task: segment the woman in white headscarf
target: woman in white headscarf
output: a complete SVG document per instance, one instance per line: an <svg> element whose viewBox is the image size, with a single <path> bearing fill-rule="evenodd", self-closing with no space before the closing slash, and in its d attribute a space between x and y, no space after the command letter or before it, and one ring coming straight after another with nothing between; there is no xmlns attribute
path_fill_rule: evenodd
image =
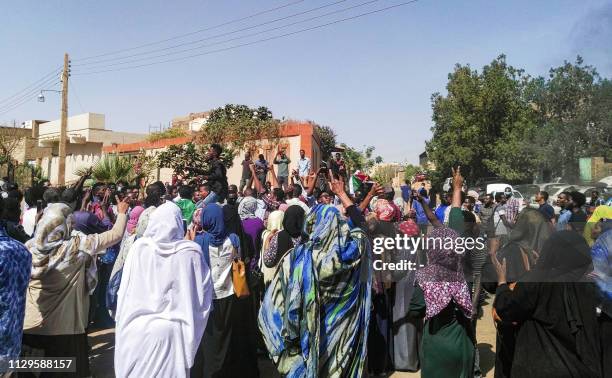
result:
<svg viewBox="0 0 612 378"><path fill-rule="evenodd" d="M39 356L68 357L76 357L76 376L90 376L89 367L86 330L88 323L89 296L96 287L97 279L95 258L109 247L120 241L126 227L128 203L122 200L118 205L118 212L115 224L111 230L101 233L79 230L79 222L74 223L72 208L62 203L53 203L46 208L41 219L37 224L34 237L25 244L32 256L32 271L27 293L22 352L25 357Z"/></svg>
<svg viewBox="0 0 612 378"><path fill-rule="evenodd" d="M259 265L260 269L264 275L264 283L266 287L272 280L276 271L276 267L269 268L264 265L263 260L263 255L266 250L268 250L269 246L271 240L274 235L282 230L283 226L284 212L279 210L271 212L267 220L266 227L262 234L262 246L260 256Z"/></svg>
<svg viewBox="0 0 612 378"><path fill-rule="evenodd" d="M117 377L184 377L188 376L207 322L212 300L212 282L209 268L203 257L200 246L184 238L181 210L174 203L165 203L157 208L151 215L144 235L135 242L126 258L119 291L116 318L115 373Z"/></svg>

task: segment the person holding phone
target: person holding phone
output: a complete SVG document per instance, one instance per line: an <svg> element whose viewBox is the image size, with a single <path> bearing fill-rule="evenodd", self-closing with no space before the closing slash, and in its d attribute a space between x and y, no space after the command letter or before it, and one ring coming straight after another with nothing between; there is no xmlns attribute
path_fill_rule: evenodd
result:
<svg viewBox="0 0 612 378"><path fill-rule="evenodd" d="M430 199L424 187L417 192L417 190L412 190L412 197L413 199L412 204L412 208L416 214L416 222L419 227L421 234L426 234L429 223L427 216L425 212L424 206L429 206ZM420 196L424 199L419 202L418 198Z"/></svg>

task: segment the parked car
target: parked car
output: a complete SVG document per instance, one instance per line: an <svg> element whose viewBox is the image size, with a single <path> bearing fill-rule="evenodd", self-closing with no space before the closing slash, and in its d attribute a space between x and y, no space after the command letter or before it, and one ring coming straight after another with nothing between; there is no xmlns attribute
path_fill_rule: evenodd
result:
<svg viewBox="0 0 612 378"><path fill-rule="evenodd" d="M612 176L608 176L604 178L603 178L598 181L598 183L601 183L605 185L605 187L612 187ZM598 187L600 186L598 185L597 185Z"/></svg>
<svg viewBox="0 0 612 378"><path fill-rule="evenodd" d="M551 187L555 186L568 185L570 185L568 183L556 182L551 182L547 183L543 183L537 184L539 187L541 191L547 191L549 194L550 196Z"/></svg>
<svg viewBox="0 0 612 378"><path fill-rule="evenodd" d="M501 192L513 192L514 188L510 185L505 183L492 183L486 185L486 193Z"/></svg>
<svg viewBox="0 0 612 378"><path fill-rule="evenodd" d="M535 204L535 197L536 193L540 191L540 189L539 185L533 184L520 184L522 185L518 185L514 186L514 190L521 192L525 198L529 200L530 207L534 202Z"/></svg>

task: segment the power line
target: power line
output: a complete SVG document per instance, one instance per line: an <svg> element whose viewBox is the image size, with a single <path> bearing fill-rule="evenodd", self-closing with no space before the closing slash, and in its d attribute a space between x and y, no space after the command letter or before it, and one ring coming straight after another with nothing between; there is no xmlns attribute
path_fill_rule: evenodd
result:
<svg viewBox="0 0 612 378"><path fill-rule="evenodd" d="M286 37L326 27L343 22L352 20L369 15L385 11L417 2L420 0L411 0L382 8L337 20L307 28L274 36L232 46L225 48L209 51L197 54L190 55L183 57L165 60L144 64L113 69L89 72L76 73L73 75L89 75L109 72L120 71L145 67L153 65L186 60L197 57L226 51L261 43Z"/></svg>
<svg viewBox="0 0 612 378"><path fill-rule="evenodd" d="M254 25L223 33L218 34L192 41L182 43L175 45L157 49L142 52L130 55L118 57L99 60L91 62L73 64L76 68L78 66L95 65L101 63L145 55L154 54L152 53L175 49L179 47L190 45L209 40L257 28L266 25L274 23L299 16L336 5L347 1L349 0L340 0L320 6L279 18ZM183 50L177 52L130 61L133 62L164 56L168 56L177 53L198 49L207 46L205 45L199 47ZM335 12L330 13L308 19L311 20L335 13ZM268 29L268 31L277 29L276 28ZM296 23L301 23L306 21L300 21ZM292 26L291 24L284 27ZM92 67L95 68L103 68L101 67ZM254 33L258 35L262 33Z"/></svg>
<svg viewBox="0 0 612 378"><path fill-rule="evenodd" d="M75 98L76 98L82 113L85 113L85 111L80 100L79 96L77 95L76 88L73 82L70 78L68 79L71 86L71 91L68 93L74 93Z"/></svg>
<svg viewBox="0 0 612 378"><path fill-rule="evenodd" d="M122 49L77 59L73 59L75 62L92 59L100 57L112 55L123 52L164 43L170 41L186 37L192 35L211 30L256 17L265 14L270 13L302 2L305 0L300 0L296 1L293 1L280 6L265 10L240 18L228 21L209 27L183 34L174 36L163 40L152 42L129 48Z"/></svg>
<svg viewBox="0 0 612 378"><path fill-rule="evenodd" d="M50 72L39 79L35 82L29 85L16 93L1 100L0 99L0 104L10 100L15 97L28 90L32 87L36 85L41 81L51 76L60 72L60 68L56 68L56 69Z"/></svg>
<svg viewBox="0 0 612 378"><path fill-rule="evenodd" d="M19 102L15 103L14 105L8 108L4 108L4 109L0 111L0 115L3 115L27 103L33 99L38 96L37 94L40 89L40 88L33 93ZM55 85L61 82L57 80L57 82L52 85Z"/></svg>
<svg viewBox="0 0 612 378"><path fill-rule="evenodd" d="M344 8L302 20L272 28L224 40L195 47L149 57L130 60L111 64L97 67L89 67L86 69L92 69L96 70L133 63L150 60L163 57L176 55L191 51L198 50L205 48L223 44L234 41L252 37L274 31L291 27L300 24L308 22L335 14L344 12L361 7L372 4L381 0L371 0L349 7Z"/></svg>
<svg viewBox="0 0 612 378"><path fill-rule="evenodd" d="M38 92L46 86L54 85L57 83L51 84L54 80L57 80L57 78L51 77L46 80L42 82L32 89L21 95L17 97L12 99L9 103L0 106L0 111L3 111L4 109L12 107L13 105L22 101L23 99L31 97L32 94L38 94Z"/></svg>
<svg viewBox="0 0 612 378"><path fill-rule="evenodd" d="M32 94L36 94L42 89L47 86L54 85L56 85L51 83L58 78L54 78L52 77L42 82L36 87L33 88L21 95L11 100L10 102L0 106L0 110L10 107L26 98L30 97Z"/></svg>

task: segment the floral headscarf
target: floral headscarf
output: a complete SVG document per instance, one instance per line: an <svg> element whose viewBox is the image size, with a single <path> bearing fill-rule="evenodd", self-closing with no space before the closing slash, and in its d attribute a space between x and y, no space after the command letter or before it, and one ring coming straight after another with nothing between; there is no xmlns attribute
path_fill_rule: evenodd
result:
<svg viewBox="0 0 612 378"><path fill-rule="evenodd" d="M378 221L383 221L392 222L395 218L396 212L395 208L388 200L384 199L379 199L376 204L375 210Z"/></svg>
<svg viewBox="0 0 612 378"><path fill-rule="evenodd" d="M461 262L462 255L448 247L451 241L453 245L459 236L457 232L447 227L437 227L428 236L429 248L427 252L428 264L425 268L418 270L416 274L416 280L423 291L426 305L426 320L434 317L448 306L452 300L457 304L467 318L472 318L472 304L470 292L464 277Z"/></svg>
<svg viewBox="0 0 612 378"><path fill-rule="evenodd" d="M398 228L400 232L410 237L418 236L420 234L420 230L417 224L411 219L409 219L400 223L399 222Z"/></svg>

